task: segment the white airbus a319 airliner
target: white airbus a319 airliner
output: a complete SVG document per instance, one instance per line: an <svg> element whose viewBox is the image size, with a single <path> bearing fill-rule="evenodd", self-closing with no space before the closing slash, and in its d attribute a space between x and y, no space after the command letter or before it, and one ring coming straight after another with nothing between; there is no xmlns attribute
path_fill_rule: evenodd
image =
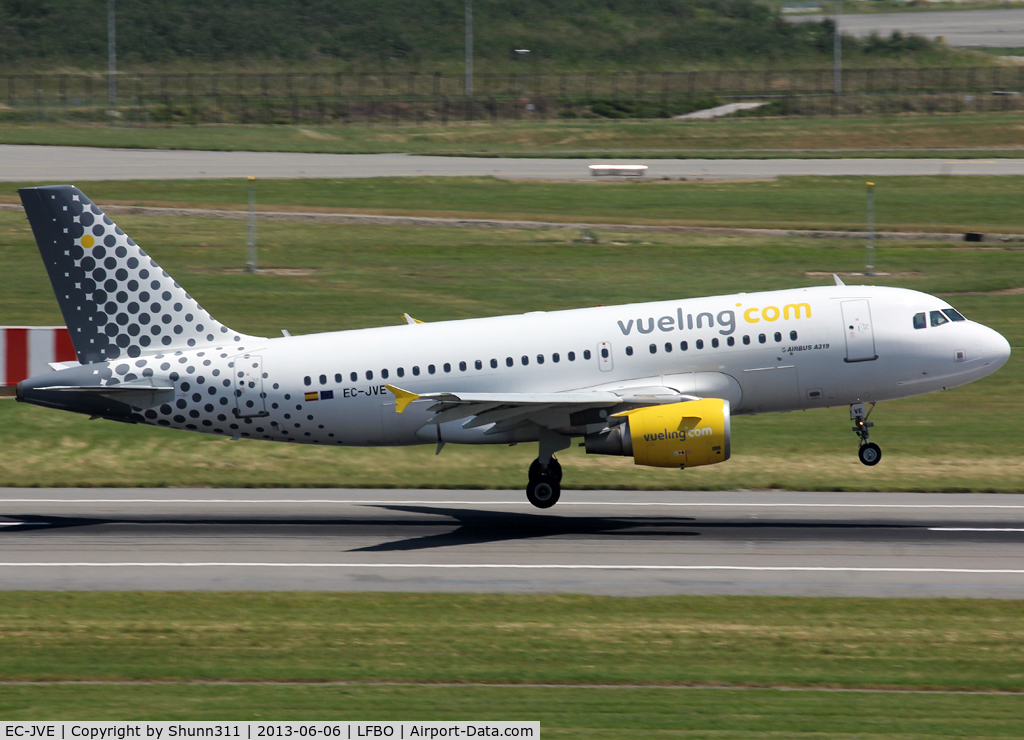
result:
<svg viewBox="0 0 1024 740"><path fill-rule="evenodd" d="M941 299L913 290L841 284L777 291L429 323L407 318L405 325L278 338L243 335L219 323L77 188L65 185L23 189L19 192L79 359L18 383L17 400L117 421L154 425L240 438L339 446L384 446L435 443L484 444L539 443L539 453L528 473L527 497L536 507L549 508L560 498L561 467L553 455L581 437L587 453L632 456L637 465L684 468L723 462L730 458L730 417L740 415L849 405L863 464L876 465L882 452L869 438L868 405L966 384L995 372L1009 359L1010 345L998 332L967 319Z"/></svg>

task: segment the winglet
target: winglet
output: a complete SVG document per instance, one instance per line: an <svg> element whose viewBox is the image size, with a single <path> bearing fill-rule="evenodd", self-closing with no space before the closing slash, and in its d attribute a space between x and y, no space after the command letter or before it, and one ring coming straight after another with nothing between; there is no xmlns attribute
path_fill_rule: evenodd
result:
<svg viewBox="0 0 1024 740"><path fill-rule="evenodd" d="M408 324L411 325L416 324L420 324L424 323L424 322L413 317L408 313L404 313L403 316Z"/></svg>
<svg viewBox="0 0 1024 740"><path fill-rule="evenodd" d="M846 287L845 286L845 284L840 278L837 274L833 274L833 277L835 281L836 286Z"/></svg>
<svg viewBox="0 0 1024 740"><path fill-rule="evenodd" d="M385 383L385 387L396 397L396 413L402 413L410 403L420 398L420 396L416 394Z"/></svg>

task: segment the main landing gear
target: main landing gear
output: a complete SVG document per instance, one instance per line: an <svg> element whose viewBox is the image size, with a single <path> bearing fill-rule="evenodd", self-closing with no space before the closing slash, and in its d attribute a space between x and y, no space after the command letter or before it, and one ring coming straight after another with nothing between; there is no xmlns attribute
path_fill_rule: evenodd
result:
<svg viewBox="0 0 1024 740"><path fill-rule="evenodd" d="M850 412L851 418L854 422L853 430L860 440L860 445L858 456L863 465L874 466L880 461L882 454L879 446L869 441L869 429L875 425L867 420L874 408L876 403L870 403L871 408L866 411L863 402L850 405Z"/></svg>
<svg viewBox="0 0 1024 740"><path fill-rule="evenodd" d="M554 453L570 446L571 438L545 430L539 437L539 455L529 468L528 477L529 481L526 490L528 500L535 507L545 509L552 507L559 500L562 471L560 463L553 457Z"/></svg>
<svg viewBox="0 0 1024 740"><path fill-rule="evenodd" d="M529 502L536 507L543 509L550 508L559 500L562 471L558 460L552 457L546 467L542 466L539 459L535 460L531 465L528 473L529 481L526 491Z"/></svg>

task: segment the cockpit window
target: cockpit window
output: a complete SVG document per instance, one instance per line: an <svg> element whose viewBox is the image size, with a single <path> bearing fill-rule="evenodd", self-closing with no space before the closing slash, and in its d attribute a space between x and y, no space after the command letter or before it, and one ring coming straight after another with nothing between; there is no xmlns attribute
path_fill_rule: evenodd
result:
<svg viewBox="0 0 1024 740"><path fill-rule="evenodd" d="M949 322L949 319L940 311L930 311L930 323L932 327L936 327Z"/></svg>
<svg viewBox="0 0 1024 740"><path fill-rule="evenodd" d="M948 309L943 309L942 313L946 315L950 320L955 322L960 321L964 321L966 320L957 310L950 308Z"/></svg>
<svg viewBox="0 0 1024 740"><path fill-rule="evenodd" d="M927 324L926 315L923 311L914 315L913 319L913 323L914 329L922 329L926 328Z"/></svg>

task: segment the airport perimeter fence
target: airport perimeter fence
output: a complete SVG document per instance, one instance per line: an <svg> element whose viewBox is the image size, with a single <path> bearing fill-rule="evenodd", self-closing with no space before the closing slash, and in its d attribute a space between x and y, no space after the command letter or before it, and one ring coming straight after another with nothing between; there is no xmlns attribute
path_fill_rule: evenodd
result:
<svg viewBox="0 0 1024 740"><path fill-rule="evenodd" d="M761 101L767 104L748 115L810 116L1024 110L1024 67L988 67L851 69L844 71L842 95L833 94L833 69L700 71L671 73L476 75L472 96L465 95L463 75L432 74L356 75L323 73L118 74L116 103L110 104L106 74L0 74L0 120L124 121L142 123L194 122L302 123L445 122L452 120L488 120L572 118L666 118L730 102Z"/></svg>

